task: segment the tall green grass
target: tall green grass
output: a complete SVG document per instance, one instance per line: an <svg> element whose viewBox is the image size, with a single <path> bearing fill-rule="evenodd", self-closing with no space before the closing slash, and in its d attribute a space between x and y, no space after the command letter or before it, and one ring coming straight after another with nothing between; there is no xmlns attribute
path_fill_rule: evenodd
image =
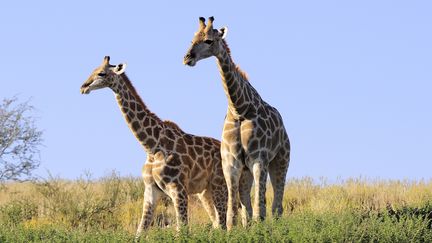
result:
<svg viewBox="0 0 432 243"><path fill-rule="evenodd" d="M310 178L290 179L286 187L283 205L285 214L277 220L271 218L270 210L272 199L270 187L267 194L269 216L263 223L254 223L246 229L240 226L235 228L230 232L212 229L208 216L194 197L190 198L190 226L177 233L173 228L174 214L170 201L165 199L160 202L156 210L154 225L139 239L144 242L304 242L432 242L431 220L432 216L432 181L409 181L352 179L329 183L325 180L315 181ZM121 177L114 173L103 178L93 179L87 174L76 180L66 180L54 178L34 183L9 183L0 192L0 242L132 242L141 215L143 191L141 178Z"/></svg>

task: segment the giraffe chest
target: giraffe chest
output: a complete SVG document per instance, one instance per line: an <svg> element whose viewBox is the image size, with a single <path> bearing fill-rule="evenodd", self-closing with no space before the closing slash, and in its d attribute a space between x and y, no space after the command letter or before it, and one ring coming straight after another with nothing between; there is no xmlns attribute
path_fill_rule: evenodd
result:
<svg viewBox="0 0 432 243"><path fill-rule="evenodd" d="M226 119L224 126L223 133L223 144L231 144L232 149L246 149L251 140L256 136L256 121L252 119L240 121L241 120L230 120Z"/></svg>
<svg viewBox="0 0 432 243"><path fill-rule="evenodd" d="M272 120L257 116L250 119L245 119L241 121L233 121L226 120L224 128L222 147L222 152L228 152L239 160L250 161L258 159L271 160L277 152L279 145L277 139L279 132L277 129L272 129L271 121Z"/></svg>
<svg viewBox="0 0 432 243"><path fill-rule="evenodd" d="M181 173L182 169L180 164L178 160L178 156L175 154L171 154L165 151L159 151L154 154L150 156L144 167L143 175L146 183L156 183L163 191L167 184L172 183L178 183L181 177Z"/></svg>

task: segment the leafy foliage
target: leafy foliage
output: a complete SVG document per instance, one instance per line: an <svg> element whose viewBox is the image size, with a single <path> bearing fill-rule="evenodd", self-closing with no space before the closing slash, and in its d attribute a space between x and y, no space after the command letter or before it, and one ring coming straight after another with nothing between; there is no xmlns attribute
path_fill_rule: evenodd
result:
<svg viewBox="0 0 432 243"><path fill-rule="evenodd" d="M35 119L28 114L34 109L28 102L21 103L17 103L17 98L13 98L11 99L4 99L0 106L0 182L3 182L7 180L22 180L29 179L33 170L39 166L39 148L42 142L42 131L38 130L35 125Z"/></svg>

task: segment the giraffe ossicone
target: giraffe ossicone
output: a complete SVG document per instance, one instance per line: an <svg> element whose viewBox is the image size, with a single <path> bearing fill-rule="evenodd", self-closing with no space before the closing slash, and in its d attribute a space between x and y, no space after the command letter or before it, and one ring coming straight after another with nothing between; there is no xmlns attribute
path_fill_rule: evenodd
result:
<svg viewBox="0 0 432 243"><path fill-rule="evenodd" d="M95 69L81 87L81 94L88 94L95 89L110 88L115 94L117 102L129 127L137 139L144 148L147 154L147 159L142 171L145 187L142 217L137 232L138 238L142 231L150 226L158 199L165 194L172 199L176 214L177 228L188 223L188 195L197 194L204 207L209 215L214 227L220 227L225 228L226 222L227 189L221 165L220 142L214 138L191 135L180 129L178 125L170 121L163 121L156 115L150 111L141 99L125 72L126 64L111 65L109 56L106 56L101 65Z"/></svg>
<svg viewBox="0 0 432 243"><path fill-rule="evenodd" d="M191 46L184 57L183 63L189 66L195 66L198 61L212 56L216 57L223 85L228 101L228 107L223 130L221 145L222 165L228 188L227 228L231 229L236 218L237 194L240 193L240 202L242 206L242 223L246 224L251 216L255 219L264 219L266 215L266 206L265 196L267 176L269 173L274 193L272 208L273 215L277 216L281 215L283 210L282 203L285 183L290 157L290 142L281 117L277 109L265 102L248 80L247 76L232 60L229 48L225 40L227 29L223 28L219 30L213 28L214 17L210 17L206 26L204 18L199 17L199 29L194 35ZM255 181L255 196L253 210L250 199L250 187Z"/></svg>

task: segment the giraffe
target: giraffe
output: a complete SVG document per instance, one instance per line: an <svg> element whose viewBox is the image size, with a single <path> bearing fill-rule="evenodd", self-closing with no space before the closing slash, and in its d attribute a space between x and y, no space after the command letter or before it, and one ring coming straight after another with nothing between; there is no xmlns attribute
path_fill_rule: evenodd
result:
<svg viewBox="0 0 432 243"><path fill-rule="evenodd" d="M226 221L226 215L227 189L222 170L220 151L220 142L213 138L192 135L184 132L174 122L161 120L158 116L150 111L140 97L125 73L126 64L110 65L110 56L106 56L100 66L94 70L81 87L81 94L88 94L94 90L109 87L114 93L118 104L129 127L146 152L147 160L143 167L142 174L145 187L142 217L137 230L137 238L151 224L157 200L165 194L171 198L175 208L177 228L188 223L187 211L188 203L188 195L197 194L209 216L215 228L220 227L225 229Z"/></svg>
<svg viewBox="0 0 432 243"><path fill-rule="evenodd" d="M240 202L242 206L242 222L247 222L251 216L255 220L263 220L266 216L266 201L265 196L267 176L268 173L273 187L274 197L272 208L272 214L278 218L283 212L282 203L284 188L290 157L290 144L288 136L283 124L282 118L277 109L265 102L248 80L247 76L232 60L230 50L225 40L228 28L224 27L219 30L213 29L214 18L210 17L206 26L204 17L199 17L199 30L195 33L191 46L185 55L183 63L189 66L194 66L198 61L212 56L216 57L218 66L222 80L224 90L228 100L228 107L223 129L221 151L223 171L228 188L227 229L231 229L236 216L237 191L240 195ZM250 189L248 188L254 181L254 197L253 209L251 209Z"/></svg>

